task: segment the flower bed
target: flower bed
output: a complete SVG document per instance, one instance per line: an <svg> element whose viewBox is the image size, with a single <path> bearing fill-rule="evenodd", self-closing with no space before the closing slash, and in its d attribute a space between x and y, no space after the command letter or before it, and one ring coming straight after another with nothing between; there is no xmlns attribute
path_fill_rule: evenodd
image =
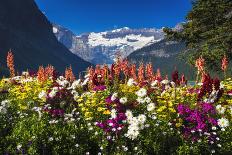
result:
<svg viewBox="0 0 232 155"><path fill-rule="evenodd" d="M179 79L177 70L173 73L171 81L166 78L162 78L160 72L153 73L151 64L139 66L138 74L134 65L129 65L126 61L119 64L114 64L110 70L107 66L91 68L85 78L75 80L70 67L66 72L65 77L58 76L52 66L46 68L40 67L38 74L34 74L26 72L19 76L9 78L5 78L0 81L1 96L0 119L0 132L1 136L0 143L0 154L37 154L209 154L213 153L220 154L232 154L232 148L231 122L232 112L232 79L227 79L221 82L217 79L212 79L209 75L204 74L201 82L193 86L186 85L187 82L183 76Z"/></svg>

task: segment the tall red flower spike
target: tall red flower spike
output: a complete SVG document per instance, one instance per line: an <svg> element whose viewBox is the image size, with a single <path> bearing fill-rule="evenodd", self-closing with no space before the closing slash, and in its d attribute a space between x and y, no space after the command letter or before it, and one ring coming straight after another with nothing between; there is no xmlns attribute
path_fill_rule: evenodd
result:
<svg viewBox="0 0 232 155"><path fill-rule="evenodd" d="M203 73L204 72L204 68L205 62L204 58L201 56L201 57L197 59L195 63L195 67L197 67L198 73L199 75L199 73Z"/></svg>
<svg viewBox="0 0 232 155"><path fill-rule="evenodd" d="M133 63L130 67L130 77L134 79L135 80L137 80L136 69L136 65L134 64Z"/></svg>
<svg viewBox="0 0 232 155"><path fill-rule="evenodd" d="M55 69L52 65L48 65L45 69L45 73L49 76L47 77L52 77L55 70Z"/></svg>
<svg viewBox="0 0 232 155"><path fill-rule="evenodd" d="M44 82L47 80L47 75L43 66L40 66L37 73L37 77L39 81L43 83Z"/></svg>
<svg viewBox="0 0 232 155"><path fill-rule="evenodd" d="M146 76L148 80L152 81L153 80L153 76L154 76L152 63L150 63L146 65Z"/></svg>
<svg viewBox="0 0 232 155"><path fill-rule="evenodd" d="M140 83L144 81L144 67L143 63L141 63L138 70L138 80Z"/></svg>
<svg viewBox="0 0 232 155"><path fill-rule="evenodd" d="M156 80L158 80L160 82L162 79L161 73L159 68L158 67L156 74Z"/></svg>
<svg viewBox="0 0 232 155"><path fill-rule="evenodd" d="M225 54L222 60L221 69L225 72L227 69L228 65L229 61L228 63L228 59Z"/></svg>
<svg viewBox="0 0 232 155"><path fill-rule="evenodd" d="M68 81L73 82L75 79L75 77L72 70L72 69L71 65L69 68L66 68L65 73L65 77Z"/></svg>
<svg viewBox="0 0 232 155"><path fill-rule="evenodd" d="M8 67L10 72L10 76L13 77L15 76L14 61L14 56L11 50L10 50L7 55L7 67Z"/></svg>

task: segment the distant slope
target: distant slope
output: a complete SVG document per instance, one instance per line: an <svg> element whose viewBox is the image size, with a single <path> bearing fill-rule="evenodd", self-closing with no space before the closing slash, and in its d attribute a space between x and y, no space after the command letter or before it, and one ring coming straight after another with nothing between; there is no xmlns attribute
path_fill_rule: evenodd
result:
<svg viewBox="0 0 232 155"><path fill-rule="evenodd" d="M142 48L135 51L128 56L128 60L132 62L134 62L138 64L141 62L148 63L148 62L152 62L154 69L160 68L163 75L169 75L169 78L174 69L177 68L180 74L183 73L187 76L188 79L193 79L195 78L194 69L187 64L187 63L182 60L178 59L178 54L185 49L185 44L181 42L169 41L165 39L161 41Z"/></svg>
<svg viewBox="0 0 232 155"><path fill-rule="evenodd" d="M104 63L109 64L113 63L113 59L114 59L116 54L120 54L122 57L126 57L132 52L137 49L141 48L152 43L162 40L164 37L164 33L162 29L149 28L133 29L127 27L111 30L96 33L94 32L86 33L79 36L75 35L73 32L68 29L56 24L53 24L53 31L59 41L65 45L70 51L79 56L85 60L95 64L102 64Z"/></svg>
<svg viewBox="0 0 232 155"><path fill-rule="evenodd" d="M28 69L36 70L39 65L44 65L51 64L57 68L60 72L64 71L65 67L71 65L76 73L80 71L85 70L90 64L77 56L71 53L63 44L59 43L53 33L51 24L44 15L38 8L34 0L1 0L0 3L0 55L1 53L0 62L1 65L6 66L6 60L7 51L11 48L15 56L16 70L20 71Z"/></svg>

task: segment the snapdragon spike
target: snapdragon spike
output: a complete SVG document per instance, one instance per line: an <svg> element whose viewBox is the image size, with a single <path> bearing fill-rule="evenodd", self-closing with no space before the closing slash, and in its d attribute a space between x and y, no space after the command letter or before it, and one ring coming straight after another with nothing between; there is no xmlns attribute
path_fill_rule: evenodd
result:
<svg viewBox="0 0 232 155"><path fill-rule="evenodd" d="M144 81L145 77L144 79L144 65L145 64L141 63L138 70L138 80L140 83Z"/></svg>
<svg viewBox="0 0 232 155"><path fill-rule="evenodd" d="M10 50L7 55L7 66L10 72L10 76L13 77L15 76L15 70L14 66L15 68L14 63L14 56L11 50Z"/></svg>
<svg viewBox="0 0 232 155"><path fill-rule="evenodd" d="M66 68L65 73L65 77L68 81L73 82L75 79L75 77L72 70L72 69L71 65L69 68Z"/></svg>
<svg viewBox="0 0 232 155"><path fill-rule="evenodd" d="M228 67L228 62L229 64L228 59L225 54L222 60L221 69L225 72L226 71Z"/></svg>
<svg viewBox="0 0 232 155"><path fill-rule="evenodd" d="M197 59L195 63L195 67L197 67L198 73L199 75L199 73L203 73L204 72L204 68L205 62L204 58L201 56L201 57Z"/></svg>
<svg viewBox="0 0 232 155"><path fill-rule="evenodd" d="M43 83L44 82L48 79L48 77L43 66L40 66L37 73L37 77L39 81Z"/></svg>

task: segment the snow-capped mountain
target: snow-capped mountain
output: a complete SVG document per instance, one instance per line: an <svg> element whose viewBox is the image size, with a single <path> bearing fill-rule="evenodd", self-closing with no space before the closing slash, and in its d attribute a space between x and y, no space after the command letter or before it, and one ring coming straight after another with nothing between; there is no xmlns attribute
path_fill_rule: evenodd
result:
<svg viewBox="0 0 232 155"><path fill-rule="evenodd" d="M53 27L53 31L59 41L65 45L71 52L79 56L85 60L95 64L101 64L105 63L108 64L112 63L116 55L119 54L123 57L126 57L134 51L143 47L162 40L164 39L164 33L162 29L149 28L135 29L131 29L127 27L116 29L109 31L100 32L96 33L94 32L83 34L79 36L75 35L74 33L67 29L61 26L54 24Z"/></svg>

